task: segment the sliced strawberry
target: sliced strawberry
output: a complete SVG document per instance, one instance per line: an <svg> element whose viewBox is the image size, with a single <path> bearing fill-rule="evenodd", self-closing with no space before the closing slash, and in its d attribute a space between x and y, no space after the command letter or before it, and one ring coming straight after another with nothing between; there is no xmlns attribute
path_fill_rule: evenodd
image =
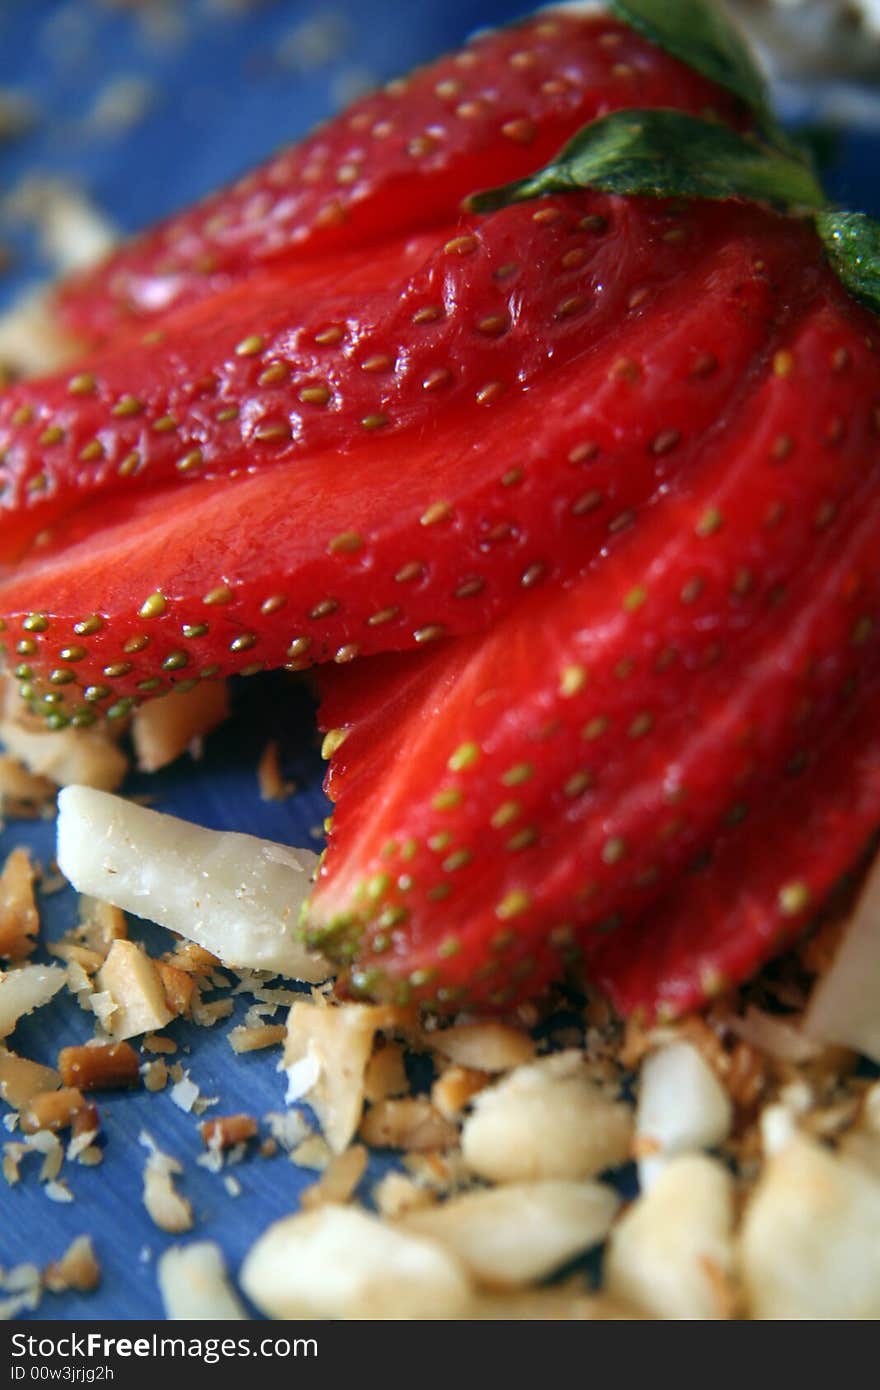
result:
<svg viewBox="0 0 880 1390"><path fill-rule="evenodd" d="M312 937L358 963L353 982L371 993L399 984L434 1003L465 995L472 1001L503 1003L532 992L559 970L559 947L618 914L643 910L743 806L772 787L788 762L828 726L850 681L878 666L880 639L869 623L880 606L880 578L872 559L880 539L880 504L873 498L880 452L872 416L880 385L880 366L863 339L870 321L833 294L814 308L775 359L770 376L705 454L699 471L681 474L629 538L567 591L547 591L524 603L485 638L467 640L434 655L428 669L400 669L387 688L356 697L354 729L339 750L328 788L338 801L328 853L308 916ZM347 726L346 676L324 717Z"/></svg>
<svg viewBox="0 0 880 1390"><path fill-rule="evenodd" d="M50 528L0 586L0 612L27 691L58 711L83 699L104 708L198 676L393 650L481 627L539 580L576 572L658 489L701 458L706 434L728 418L778 345L788 316L798 313L822 276L812 236L801 226L751 209L703 205L672 215L655 203L578 196L536 209L513 209L485 223L469 269L460 279L458 253L444 251L426 272L441 278L447 318L412 326L408 301L395 322L402 336L356 336L351 358L332 344L321 344L323 375L350 382L359 419L367 380L371 406L402 423L371 431L340 456L346 419L291 412L297 439L254 439L257 408L272 422L265 400L289 402L290 383L260 386L236 421L217 422L198 396L190 407L201 431L174 440L123 414L84 480L98 496ZM4 527L7 555L74 494L62 466L45 486L49 499L9 513ZM118 478L118 457L132 444L151 460L143 475L175 474L164 488L148 492L136 475ZM549 249L537 287L526 270L510 285L493 273L524 250ZM199 437L203 463L241 476L192 481L174 468ZM400 378L362 371L361 363L391 345L400 356ZM12 445L6 467L22 484L34 457ZM508 315L509 331L496 338L473 327L485 314ZM451 359L457 371L442 393L422 388ZM271 370L266 352L259 369L233 354L229 372ZM574 297L574 285L587 295L582 314L558 311ZM227 453L204 438L230 430ZM603 233L590 220L599 206L609 221ZM171 367L181 391L196 377ZM112 395L102 383L99 399L105 420ZM248 477L263 449L271 465ZM94 409L90 397L76 397L73 411ZM482 392L493 381L507 385L505 393Z"/></svg>
<svg viewBox="0 0 880 1390"><path fill-rule="evenodd" d="M880 823L880 737L876 714L880 689L869 690L804 769L758 807L739 830L720 838L709 864L679 884L667 902L644 918L617 928L590 957L589 973L609 994L622 1013L669 1018L700 1005L724 989L747 978L802 931L833 887L852 867Z"/></svg>
<svg viewBox="0 0 880 1390"><path fill-rule="evenodd" d="M439 436L470 424L503 395L525 397L549 371L604 347L607 374L617 357L610 330L650 315L662 332L665 290L676 291L686 267L698 282L726 272L723 294L734 295L762 332L762 317L775 309L776 281L797 281L784 270L787 258L802 266L811 244L802 231L740 209L733 218L718 206L674 214L656 200L624 200L589 194L518 208L432 236L382 248L362 281L360 252L339 267L336 283L294 288L271 280L188 315L152 345L132 344L75 372L18 385L0 400L1 558L17 560L27 539L95 494L179 485L194 476L221 477L357 449L357 439L376 437L375 453L404 431Z"/></svg>
<svg viewBox="0 0 880 1390"><path fill-rule="evenodd" d="M742 120L735 99L606 15L559 13L536 15L523 23L477 36L465 49L370 94L298 145L285 149L239 181L125 245L98 268L66 282L57 299L65 326L88 342L162 316L172 307L212 296L236 280L282 262L324 256L451 220L462 197L487 184L512 180L541 167L582 124L612 110L629 107L672 107L698 114L709 106L728 121Z"/></svg>

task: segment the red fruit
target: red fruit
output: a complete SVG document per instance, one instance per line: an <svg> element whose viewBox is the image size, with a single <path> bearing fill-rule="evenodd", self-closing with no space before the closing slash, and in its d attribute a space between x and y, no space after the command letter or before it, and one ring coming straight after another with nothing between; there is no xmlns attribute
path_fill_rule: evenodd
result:
<svg viewBox="0 0 880 1390"><path fill-rule="evenodd" d="M750 208L703 204L672 213L664 204L583 194L508 210L460 232L388 289L355 296L358 269L314 307L271 309L258 322L266 342L252 353L243 321L229 327L199 307L159 347L122 349L93 364L84 395L78 378L22 384L4 403L7 497L0 542L16 566L0 585L0 611L29 696L48 694L50 709L76 708L79 716L196 676L399 649L483 626L538 580L576 572L671 478L700 459L706 437L745 392L822 276L813 238L801 225ZM320 380L335 393L327 407L299 397ZM342 343L321 341L324 326L347 324ZM425 318L432 305L445 305L442 318Z"/></svg>
<svg viewBox="0 0 880 1390"><path fill-rule="evenodd" d="M672 897L693 856L712 845L727 824L773 793L785 771L833 727L843 702L865 699L859 684L879 668L880 632L871 624L880 604L880 500L875 493L880 450L873 413L880 396L880 365L865 341L873 322L831 287L792 330L760 385L727 415L695 467L681 472L629 535L580 580L525 601L488 635L453 644L420 666L404 662L386 686L378 663L369 690L346 706L357 673L330 677L325 720L352 730L338 751L328 790L338 801L328 851L308 915L309 936L353 966L353 985L374 994L400 987L436 1004L457 1000L501 1005L529 995L560 971L559 953L623 916L637 918L663 893Z"/></svg>
<svg viewBox="0 0 880 1390"><path fill-rule="evenodd" d="M876 715L879 692L876 686L863 692L858 703L804 769L765 801L738 831L722 836L708 864L677 887L669 899L641 921L620 926L590 957L589 971L622 1012L671 1017L698 1006L731 983L748 977L803 930L838 881L852 868L880 823L880 737Z"/></svg>
<svg viewBox="0 0 880 1390"><path fill-rule="evenodd" d="M97 268L66 282L56 300L65 327L90 342L163 316L171 308L210 297L244 277L291 262L306 262L299 275L311 276L314 259L450 221L461 199L478 188L518 178L542 166L583 123L626 106L672 107L697 114L710 107L727 120L740 121L737 101L618 22L601 15L579 16L560 12L537 15L518 25L479 35L463 50L367 96L299 144L285 149L232 185L128 243Z"/></svg>

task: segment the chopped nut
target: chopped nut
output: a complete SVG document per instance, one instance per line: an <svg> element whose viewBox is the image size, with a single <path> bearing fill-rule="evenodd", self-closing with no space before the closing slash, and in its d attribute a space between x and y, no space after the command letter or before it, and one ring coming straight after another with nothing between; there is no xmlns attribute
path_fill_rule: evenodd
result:
<svg viewBox="0 0 880 1390"><path fill-rule="evenodd" d="M114 941L104 964L96 977L97 991L108 993L116 1007L110 1019L108 1030L115 1039L123 1040L162 1028L173 1018L173 1012L167 1005L162 979L156 965L139 945L125 938Z"/></svg>
<svg viewBox="0 0 880 1390"><path fill-rule="evenodd" d="M491 1079L487 1073L467 1069L453 1064L433 1084L431 1092L432 1103L442 1116L452 1122L458 1118L476 1094L485 1088Z"/></svg>
<svg viewBox="0 0 880 1390"><path fill-rule="evenodd" d="M470 1283L456 1259L434 1243L385 1225L375 1217L350 1206L323 1205L314 1211L286 1217L270 1227L247 1254L241 1273L242 1288L262 1311L273 1318L333 1318L356 1319L457 1318L465 1312L470 1299Z"/></svg>
<svg viewBox="0 0 880 1390"><path fill-rule="evenodd" d="M650 1054L641 1069L636 1138L640 1183L643 1189L652 1183L670 1157L678 1153L715 1147L727 1137L732 1123L733 1109L729 1096L701 1054L688 1042L673 1042Z"/></svg>
<svg viewBox="0 0 880 1390"><path fill-rule="evenodd" d="M663 1318L693 1320L730 1318L735 1310L732 1276L734 1257L732 1236L733 1202L731 1178L721 1163L702 1155L683 1154L669 1160L648 1191L629 1207L611 1233L604 1264L605 1286L611 1295L649 1315Z"/></svg>
<svg viewBox="0 0 880 1390"><path fill-rule="evenodd" d="M163 960L159 960L154 963L161 982L167 1007L174 1016L187 1016L191 1013L193 1001L196 996L196 985L192 975Z"/></svg>
<svg viewBox="0 0 880 1390"><path fill-rule="evenodd" d="M55 1070L9 1052L0 1050L0 1099L18 1111L23 1109L39 1094L57 1089L61 1083L61 1078Z"/></svg>
<svg viewBox="0 0 880 1390"><path fill-rule="evenodd" d="M65 983L65 971L59 967L28 964L11 970L4 974L0 973L0 1039L8 1036L14 1029L19 1019L49 1002Z"/></svg>
<svg viewBox="0 0 880 1390"><path fill-rule="evenodd" d="M35 1097L21 1116L21 1128L26 1133L34 1133L40 1130L56 1131L70 1127L76 1115L86 1108L87 1103L79 1090L68 1086L58 1090L47 1091Z"/></svg>
<svg viewBox="0 0 880 1390"><path fill-rule="evenodd" d="M194 942L186 941L180 941L175 948L174 952L166 955L165 959L172 965L181 970L198 978L203 978L211 975L221 964L220 959Z"/></svg>
<svg viewBox="0 0 880 1390"><path fill-rule="evenodd" d="M314 1134L308 1134L291 1152L291 1158L297 1166L322 1171L326 1170L332 1160L333 1152L322 1135Z"/></svg>
<svg viewBox="0 0 880 1390"><path fill-rule="evenodd" d="M155 1093L165 1089L168 1081L168 1068L163 1059L160 1058L149 1062L143 1067L142 1072L145 1088L148 1092Z"/></svg>
<svg viewBox="0 0 880 1390"><path fill-rule="evenodd" d="M459 1130L438 1112L426 1097L409 1097L401 1099L390 1099L379 1102L368 1109L361 1122L359 1132L365 1142L376 1147L401 1149L417 1152L441 1150L457 1146L459 1139Z"/></svg>
<svg viewBox="0 0 880 1390"><path fill-rule="evenodd" d="M5 719L0 722L0 738L8 751L32 773L62 787L73 785L83 788L96 788L108 792L115 790L122 782L128 769L128 760L120 748L100 729L68 729L50 732L25 728L15 720Z"/></svg>
<svg viewBox="0 0 880 1390"><path fill-rule="evenodd" d="M141 1045L142 1051L167 1055L173 1055L178 1049L178 1045L173 1039L161 1034L149 1034L143 1038Z"/></svg>
<svg viewBox="0 0 880 1390"><path fill-rule="evenodd" d="M277 1045L285 1040L287 1031L286 1024L267 1024L248 1027L241 1025L230 1030L227 1036L233 1050L237 1053L242 1053Z"/></svg>
<svg viewBox="0 0 880 1390"><path fill-rule="evenodd" d="M192 1227L193 1217L191 1203L175 1190L174 1177L182 1172L182 1164L158 1149L148 1135L142 1133L141 1141L149 1151L144 1170L143 1203L154 1223L162 1229L172 1233L179 1233Z"/></svg>
<svg viewBox="0 0 880 1390"><path fill-rule="evenodd" d="M173 1246L164 1252L158 1262L157 1273L159 1288L168 1320L245 1320L247 1315L228 1279L224 1258L219 1246L212 1242L194 1242L184 1246Z"/></svg>
<svg viewBox="0 0 880 1390"><path fill-rule="evenodd" d="M367 1064L364 1081L364 1093L366 1101L373 1102L408 1093L410 1086L405 1067L404 1050L399 1044L390 1042L379 1048L372 1056Z"/></svg>
<svg viewBox="0 0 880 1390"><path fill-rule="evenodd" d="M251 1116L244 1114L218 1117L202 1122L200 1130L205 1145L211 1147L216 1146L221 1149L229 1149L258 1135L257 1121Z"/></svg>
<svg viewBox="0 0 880 1390"><path fill-rule="evenodd" d="M257 773L260 796L262 801L284 801L296 791L296 784L291 781L285 781L281 773L279 757L279 746L277 740L270 740L263 749L257 768Z"/></svg>
<svg viewBox="0 0 880 1390"><path fill-rule="evenodd" d="M90 891L124 909L133 910L215 952L230 966L279 972L291 978L316 982L326 979L331 970L323 959L303 947L296 932L299 908L308 891L317 858L313 853L238 833L210 830L83 786L67 786L59 795L57 854L59 866L79 891Z"/></svg>
<svg viewBox="0 0 880 1390"><path fill-rule="evenodd" d="M493 1073L508 1071L533 1060L535 1053L535 1043L528 1033L493 1020L479 1023L459 1025L435 1030L424 1035L424 1044L457 1065L470 1070Z"/></svg>
<svg viewBox="0 0 880 1390"><path fill-rule="evenodd" d="M353 1145L343 1153L334 1156L326 1167L320 1180L301 1192L300 1205L302 1210L311 1210L326 1203L344 1203L350 1200L366 1169L367 1163L367 1150L361 1145Z"/></svg>
<svg viewBox="0 0 880 1390"><path fill-rule="evenodd" d="M504 1182L550 1178L589 1178L624 1161L628 1157L632 1133L632 1112L628 1105L610 1099L591 1078L580 1052L562 1052L524 1066L475 1097L473 1111L465 1121L462 1133L462 1147L465 1161L474 1172L491 1181Z"/></svg>
<svg viewBox="0 0 880 1390"><path fill-rule="evenodd" d="M35 949L39 927L39 919L33 889L35 874L28 850L15 847L8 856L0 874L0 958L16 961L25 959Z"/></svg>
<svg viewBox="0 0 880 1390"><path fill-rule="evenodd" d="M316 1005L303 1001L292 1004L290 1009L284 1058L289 1077L294 1068L307 1065L309 1070L301 1093L315 1111L327 1141L334 1152L341 1153L347 1148L356 1131L364 1103L364 1078L376 1031L381 1027L385 1012L381 1006L350 1004L343 1007Z"/></svg>
<svg viewBox="0 0 880 1390"><path fill-rule="evenodd" d="M770 1320L810 1319L854 1320L880 1318L880 1178L863 1165L846 1161L806 1137L795 1136L767 1162L746 1209L741 1233L741 1258L747 1302L751 1317Z"/></svg>
<svg viewBox="0 0 880 1390"><path fill-rule="evenodd" d="M53 813L57 787L55 783L46 778L29 772L19 760L6 754L0 754L0 816L15 819L41 817Z"/></svg>
<svg viewBox="0 0 880 1390"><path fill-rule="evenodd" d="M137 1055L127 1042L65 1047L58 1054L58 1066L64 1086L77 1086L83 1091L126 1088L139 1085L140 1077Z"/></svg>
<svg viewBox="0 0 880 1390"><path fill-rule="evenodd" d="M72 1290L80 1292L90 1292L97 1288L101 1279L101 1270L89 1235L82 1235L74 1239L59 1260L48 1265L43 1275L46 1288L53 1293L60 1293Z"/></svg>
<svg viewBox="0 0 880 1390"><path fill-rule="evenodd" d="M620 1201L612 1188L596 1183L549 1181L517 1184L466 1193L429 1208L411 1211L400 1218L401 1227L434 1240L455 1254L478 1282L497 1289L521 1286L545 1278L580 1253L599 1243L607 1235Z"/></svg>
<svg viewBox="0 0 880 1390"><path fill-rule="evenodd" d="M132 735L138 768L145 772L154 772L172 762L189 748L195 739L201 738L226 720L229 715L229 704L225 682L203 681L183 693L175 691L147 702L135 711L132 721Z"/></svg>
<svg viewBox="0 0 880 1390"><path fill-rule="evenodd" d="M437 1199L434 1192L401 1173L390 1171L373 1189L372 1197L377 1210L384 1218L393 1218L401 1216L407 1212L417 1210L434 1204Z"/></svg>

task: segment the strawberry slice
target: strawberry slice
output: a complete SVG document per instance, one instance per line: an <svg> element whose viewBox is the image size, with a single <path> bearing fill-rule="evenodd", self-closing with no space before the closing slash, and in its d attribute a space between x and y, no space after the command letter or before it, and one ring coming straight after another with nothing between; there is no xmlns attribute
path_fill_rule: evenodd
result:
<svg viewBox="0 0 880 1390"><path fill-rule="evenodd" d="M865 340L873 322L832 289L820 297L775 356L770 372L703 452L700 468L680 474L635 530L569 588L535 594L489 634L440 650L422 667L400 666L386 685L379 667L348 710L352 676L332 677L324 719L353 730L338 750L328 789L338 802L329 847L307 920L311 938L355 965L352 984L373 994L397 988L438 1005L457 1000L501 1005L530 994L560 970L559 955L580 935L645 910L750 802L771 792L787 765L834 723L844 692L879 666L880 637L870 622L880 603L880 578L873 560L880 537L880 503L873 494L880 451L872 412L880 394L880 367Z"/></svg>
<svg viewBox="0 0 880 1390"><path fill-rule="evenodd" d="M296 146L285 149L235 183L126 244L99 267L67 281L56 298L63 325L85 341L97 341L161 317L171 308L210 297L242 278L289 261L307 262L299 273L307 284L315 257L334 259L339 252L451 220L462 197L489 183L515 179L542 165L584 122L625 107L673 107L696 114L710 108L723 118L742 125L741 110L733 98L610 17L561 12L537 15L520 24L478 35L466 48L370 94Z"/></svg>
<svg viewBox="0 0 880 1390"><path fill-rule="evenodd" d="M710 863L678 886L667 902L646 919L619 926L589 957L589 974L605 989L621 1012L669 1019L699 1006L731 984L747 978L802 931L839 880L850 870L880 824L880 739L876 717L878 688L864 692L855 708L812 762L753 814L739 830L719 839Z"/></svg>
<svg viewBox="0 0 880 1390"><path fill-rule="evenodd" d="M454 430L504 396L526 398L546 375L600 347L613 352L610 330L664 312L663 291L677 288L685 267L704 281L734 232L742 311L759 319L773 309L771 277L785 278L785 255L801 263L809 240L781 223L771 229L751 212L731 217L717 207L672 215L664 204L588 195L517 208L434 235L382 248L363 276L361 252L341 263L333 283L299 288L265 280L171 324L159 343L118 348L84 369L18 385L0 400L0 480L0 558L18 560L26 540L95 494L147 489L200 477L227 477L333 452L353 452L358 440L376 436L375 453L404 431L431 435ZM772 265L755 271L766 241ZM725 292L738 294L725 264Z"/></svg>
<svg viewBox="0 0 880 1390"><path fill-rule="evenodd" d="M620 200L585 194L505 211L469 233L477 247L464 256L447 242L401 285L363 297L349 344L315 342L314 325L328 323L326 298L303 331L279 328L254 354L229 352L224 327L205 322L196 351L192 309L186 331L155 349L150 370L164 373L152 395L144 385L144 348L104 358L87 383L53 411L44 402L62 380L16 387L12 415L6 406L8 492L18 502L0 526L4 554L19 561L0 585L0 612L25 691L62 722L71 711L80 722L176 683L265 666L294 665L398 649L482 627L538 581L576 572L659 490L702 457L706 435L734 412L816 286L830 278L819 264L815 240L802 225L749 208L703 204L675 212L651 200ZM112 415L137 369L150 410ZM298 397L316 384L316 366L339 394L332 410ZM364 365L394 352L398 371L364 371ZM445 316L414 324L411 319L439 302ZM84 438L100 443L100 456L81 459ZM365 427L367 408L389 420L382 428ZM204 385L209 361L226 385ZM264 380L284 358L286 380ZM226 400L235 400L238 416L221 420ZM30 401L34 418L11 423ZM40 443L56 425L64 439ZM360 439L344 448L354 420Z"/></svg>

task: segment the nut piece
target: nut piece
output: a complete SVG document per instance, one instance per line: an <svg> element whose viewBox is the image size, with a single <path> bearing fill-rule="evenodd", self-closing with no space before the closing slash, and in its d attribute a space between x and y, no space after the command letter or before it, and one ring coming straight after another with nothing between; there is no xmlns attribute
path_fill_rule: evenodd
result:
<svg viewBox="0 0 880 1390"><path fill-rule="evenodd" d="M35 1009L49 1002L65 983L66 973L61 967L33 964L20 967L0 975L0 1038L8 1036L14 1029L19 1019L29 1014Z"/></svg>
<svg viewBox="0 0 880 1390"><path fill-rule="evenodd" d="M462 1150L469 1169L492 1182L508 1182L555 1178L581 1179L593 1176L624 1161L628 1157L632 1131L632 1113L628 1105L610 1099L591 1078L580 1053L572 1051L556 1054L519 1069L475 1098L473 1112L466 1120L462 1132Z"/></svg>
<svg viewBox="0 0 880 1390"><path fill-rule="evenodd" d="M135 711L132 721L132 735L138 768L144 772L154 772L169 764L186 751L195 739L201 738L226 720L229 714L229 704L225 682L203 681L190 690L182 692L175 691L148 702Z"/></svg>
<svg viewBox="0 0 880 1390"><path fill-rule="evenodd" d="M162 984L166 1004L174 1016L188 1016L191 1012L196 993L195 981L192 975L163 960L154 962Z"/></svg>
<svg viewBox="0 0 880 1390"><path fill-rule="evenodd" d="M456 1146L460 1138L456 1126L442 1116L425 1097L409 1097L400 1099L389 1099L379 1102L368 1109L360 1125L360 1137L372 1147L401 1149L411 1152L432 1152L445 1150Z"/></svg>
<svg viewBox="0 0 880 1390"><path fill-rule="evenodd" d="M23 1110L21 1116L21 1130L26 1133L35 1133L41 1130L56 1131L70 1127L77 1116L89 1107L82 1094L77 1088L65 1087L59 1090L47 1091L35 1097L27 1109Z"/></svg>
<svg viewBox="0 0 880 1390"><path fill-rule="evenodd" d="M58 1057L58 1066L64 1086L78 1087L82 1091L131 1088L140 1085L140 1074L137 1054L127 1042L65 1047L60 1051Z"/></svg>
<svg viewBox="0 0 880 1390"><path fill-rule="evenodd" d="M3 720L0 726L0 736L7 750L23 763L31 773L48 779L58 787L72 785L112 792L122 783L128 768L128 761L121 749L100 730L33 731L12 720Z"/></svg>
<svg viewBox="0 0 880 1390"><path fill-rule="evenodd" d="M148 1135L141 1133L141 1142L149 1151L144 1170L143 1193L143 1203L152 1220L160 1229L173 1233L179 1233L191 1228L193 1224L192 1204L174 1188L174 1178L182 1172L182 1165L174 1158L158 1149Z"/></svg>
<svg viewBox="0 0 880 1390"><path fill-rule="evenodd" d="M456 1255L479 1282L495 1289L513 1288L545 1278L580 1253L599 1243L607 1234L620 1202L612 1188L601 1184L549 1181L511 1185L466 1193L435 1206L409 1212L400 1218L400 1227L436 1241Z"/></svg>
<svg viewBox="0 0 880 1390"><path fill-rule="evenodd" d="M795 1136L768 1161L746 1208L741 1235L742 1272L749 1314L758 1319L854 1320L880 1318L880 1177L866 1166L838 1158L831 1151L802 1136Z"/></svg>
<svg viewBox="0 0 880 1390"><path fill-rule="evenodd" d="M0 1100L15 1109L20 1110L26 1106L39 1094L57 1089L62 1079L55 1070L9 1052L0 1050Z"/></svg>
<svg viewBox="0 0 880 1390"><path fill-rule="evenodd" d="M670 1159L649 1190L629 1208L611 1234L604 1265L605 1287L609 1294L647 1314L661 1318L685 1320L715 1320L733 1317L733 1197L731 1176L720 1162L702 1155L687 1154Z"/></svg>
<svg viewBox="0 0 880 1390"><path fill-rule="evenodd" d="M331 969L321 957L304 949L297 937L297 917L318 859L310 850L297 850L244 834L212 831L98 791L72 785L60 792L57 852L58 866L79 891L90 893L179 933L219 956L228 966L268 971L315 983L327 978Z"/></svg>
<svg viewBox="0 0 880 1390"><path fill-rule="evenodd" d="M474 1097L489 1084L490 1078L486 1073L467 1069L457 1065L452 1065L440 1076L435 1080L431 1090L431 1102L443 1117L451 1121L456 1120Z"/></svg>
<svg viewBox="0 0 880 1390"><path fill-rule="evenodd" d="M278 1045L285 1041L287 1030L285 1024L267 1024L251 1026L240 1025L228 1031L227 1038L234 1052L243 1053Z"/></svg>
<svg viewBox="0 0 880 1390"><path fill-rule="evenodd" d="M33 889L35 874L28 850L16 847L7 857L0 878L0 958L16 961L25 959L35 948L40 925Z"/></svg>
<svg viewBox="0 0 880 1390"><path fill-rule="evenodd" d="M303 1084L303 1090L289 1099L305 1098L314 1110L328 1144L335 1153L341 1153L348 1147L357 1129L364 1103L365 1070L372 1051L375 1033L383 1024L385 1013L381 1006L350 1004L341 1007L317 1005L303 1000L290 1007L284 1062L292 1085Z"/></svg>
<svg viewBox="0 0 880 1390"><path fill-rule="evenodd" d="M205 1241L171 1247L162 1254L157 1265L158 1284L167 1318L171 1320L246 1320L247 1314L231 1286L220 1247L213 1242Z"/></svg>
<svg viewBox="0 0 880 1390"><path fill-rule="evenodd" d="M722 1142L730 1132L734 1110L730 1097L698 1050L687 1042L674 1042L651 1054L641 1068L635 1145L639 1163L639 1180L643 1189L651 1185L670 1157L678 1153L711 1148Z"/></svg>
<svg viewBox="0 0 880 1390"><path fill-rule="evenodd" d="M161 977L155 964L137 943L124 939L114 940L106 960L95 979L97 992L108 992L115 1007L109 1017L108 1032L116 1039L122 1040L162 1029L175 1016L167 1005Z"/></svg>
<svg viewBox="0 0 880 1390"><path fill-rule="evenodd" d="M238 1114L229 1116L217 1116L202 1122L200 1129L203 1141L207 1147L216 1147L222 1149L228 1149L255 1137L259 1131L257 1121L251 1116L244 1114Z"/></svg>
<svg viewBox="0 0 880 1390"><path fill-rule="evenodd" d="M90 1238L87 1234L75 1238L59 1260L48 1265L44 1273L44 1282L47 1289L55 1294L73 1290L79 1292L90 1292L97 1288L101 1279L101 1270Z"/></svg>
<svg viewBox="0 0 880 1390"><path fill-rule="evenodd" d="M363 1145L353 1145L342 1154L335 1155L326 1167L320 1180L303 1190L300 1196L300 1206L302 1210L312 1210L327 1203L342 1204L350 1200L367 1167L368 1155Z"/></svg>
<svg viewBox="0 0 880 1390"><path fill-rule="evenodd" d="M460 1317L469 1305L470 1289L468 1278L456 1259L436 1244L383 1224L379 1219L357 1208L326 1205L313 1212L283 1218L268 1229L247 1254L240 1276L243 1290L264 1313L274 1318L411 1319L443 1319Z"/></svg>
<svg viewBox="0 0 880 1390"><path fill-rule="evenodd" d="M424 1044L451 1062L467 1069L493 1073L508 1071L534 1060L535 1043L528 1033L493 1020L471 1024L456 1025L426 1033L423 1038Z"/></svg>

